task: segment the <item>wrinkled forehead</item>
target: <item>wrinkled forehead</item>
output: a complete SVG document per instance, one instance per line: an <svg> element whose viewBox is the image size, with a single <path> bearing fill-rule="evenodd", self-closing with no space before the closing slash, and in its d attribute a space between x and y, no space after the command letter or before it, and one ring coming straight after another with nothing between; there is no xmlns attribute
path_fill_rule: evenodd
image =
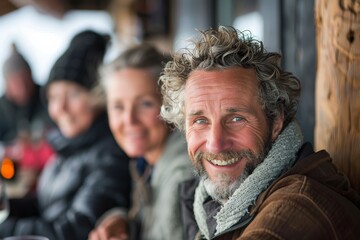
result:
<svg viewBox="0 0 360 240"><path fill-rule="evenodd" d="M240 67L209 71L201 70L196 70L191 72L185 84L185 94L189 94L189 92L196 92L199 90L211 90L212 94L217 93L221 93L228 92L234 90L243 89L247 91L258 91L258 83L255 71L254 69L248 69Z"/></svg>
<svg viewBox="0 0 360 240"><path fill-rule="evenodd" d="M197 71L192 73L189 77L185 87L185 109L190 109L194 110L193 108L199 107L203 104L211 106L212 105L222 105L221 108L236 108L240 106L245 106L252 105L252 101L256 101L258 94L258 85L254 71L250 69L236 68L238 69L230 69L218 71Z"/></svg>

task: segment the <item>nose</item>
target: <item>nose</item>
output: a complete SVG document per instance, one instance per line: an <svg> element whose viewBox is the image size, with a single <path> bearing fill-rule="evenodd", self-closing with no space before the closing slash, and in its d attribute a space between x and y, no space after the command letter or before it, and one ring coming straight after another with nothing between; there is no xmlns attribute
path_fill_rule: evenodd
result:
<svg viewBox="0 0 360 240"><path fill-rule="evenodd" d="M67 104L65 98L61 97L55 97L57 98L52 98L49 100L48 107L49 114L52 119L56 121L56 119L67 113Z"/></svg>
<svg viewBox="0 0 360 240"><path fill-rule="evenodd" d="M60 99L60 97L58 98L52 103L54 107L52 108L56 109L57 114L58 113L61 113L66 112L67 108L67 102L66 98L62 97Z"/></svg>
<svg viewBox="0 0 360 240"><path fill-rule="evenodd" d="M136 119L138 119L137 115L136 110L135 108L129 108L126 112L125 110L124 119L125 123L130 124L130 125L135 124L138 120Z"/></svg>
<svg viewBox="0 0 360 240"><path fill-rule="evenodd" d="M208 152L216 154L230 149L231 145L231 143L227 136L226 130L225 130L221 124L212 124L207 137L206 147Z"/></svg>

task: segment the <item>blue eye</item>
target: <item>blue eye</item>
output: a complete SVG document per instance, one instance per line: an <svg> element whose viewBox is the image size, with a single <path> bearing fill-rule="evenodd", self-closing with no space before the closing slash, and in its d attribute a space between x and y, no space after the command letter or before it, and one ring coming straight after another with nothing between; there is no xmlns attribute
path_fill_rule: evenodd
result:
<svg viewBox="0 0 360 240"><path fill-rule="evenodd" d="M140 105L145 108L152 108L154 105L155 104L151 101L143 101L143 103L142 101Z"/></svg>
<svg viewBox="0 0 360 240"><path fill-rule="evenodd" d="M244 120L246 120L242 117L237 116L237 117L232 118L232 120L230 121L235 122L240 122Z"/></svg>
<svg viewBox="0 0 360 240"><path fill-rule="evenodd" d="M201 118L197 119L194 121L194 123L199 124L205 124L207 121L205 119Z"/></svg>

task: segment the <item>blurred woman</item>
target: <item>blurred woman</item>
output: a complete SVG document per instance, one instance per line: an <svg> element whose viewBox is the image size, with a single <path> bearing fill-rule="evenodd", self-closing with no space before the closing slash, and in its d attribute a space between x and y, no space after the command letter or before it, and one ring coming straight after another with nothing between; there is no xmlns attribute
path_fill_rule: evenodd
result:
<svg viewBox="0 0 360 240"><path fill-rule="evenodd" d="M0 227L0 237L5 237L11 235L42 235L54 240L77 240L86 239L90 231L103 213L116 206L125 209L129 208L131 179L128 169L128 157L120 150L112 136L108 124L106 108L97 102L92 91L96 78L97 67L101 62L105 52L107 41L106 37L91 31L84 31L75 36L72 40L69 47L52 68L49 79L44 89L45 97L50 117L59 128L50 133L49 140L56 153L55 159L47 166L42 173L35 198L14 200L10 202L10 216Z"/></svg>
<svg viewBox="0 0 360 240"><path fill-rule="evenodd" d="M132 230L130 234L130 239L182 239L182 228L180 212L179 193L179 183L192 176L191 164L187 154L187 148L185 140L180 132L176 131L159 117L162 99L157 82L165 59L154 47L147 45L140 45L126 51L113 62L102 68L101 83L106 95L110 127L117 142L125 151L127 155L135 159L130 166L132 175L135 185L132 208L128 215ZM114 209L107 215L96 229L89 236L90 240L108 239L113 236L117 239L125 239L128 235L119 228L126 217L119 211L117 215Z"/></svg>

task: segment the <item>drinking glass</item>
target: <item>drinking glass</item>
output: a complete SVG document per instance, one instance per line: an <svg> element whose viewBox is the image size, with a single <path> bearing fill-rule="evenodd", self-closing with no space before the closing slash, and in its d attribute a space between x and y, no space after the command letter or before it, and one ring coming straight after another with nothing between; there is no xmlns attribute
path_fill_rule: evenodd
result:
<svg viewBox="0 0 360 240"><path fill-rule="evenodd" d="M30 235L26 235L28 236L16 236L6 237L2 239L4 240L50 240L46 237L40 236Z"/></svg>
<svg viewBox="0 0 360 240"><path fill-rule="evenodd" d="M5 221L9 214L9 205L8 200L6 194L4 181L1 174L0 175L0 222L1 224L4 220ZM5 154L5 150L4 146L0 143L0 169L1 171L2 161Z"/></svg>
<svg viewBox="0 0 360 240"><path fill-rule="evenodd" d="M8 200L6 195L5 190L4 182L1 176L0 177L0 222L1 224L4 220L5 221L9 214L9 205Z"/></svg>

